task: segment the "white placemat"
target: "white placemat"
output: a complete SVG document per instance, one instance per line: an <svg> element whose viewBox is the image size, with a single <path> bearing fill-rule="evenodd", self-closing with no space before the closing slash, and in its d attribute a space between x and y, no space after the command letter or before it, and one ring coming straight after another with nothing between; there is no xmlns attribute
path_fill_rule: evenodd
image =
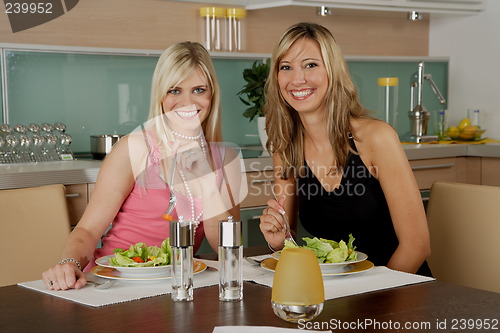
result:
<svg viewBox="0 0 500 333"><path fill-rule="evenodd" d="M120 280L108 289L103 290L95 289L90 283L81 289L77 290L72 289L63 291L55 291L47 289L42 280L30 281L17 284L19 285L34 290L62 298L93 307L97 307L162 295L170 294L171 290L171 279L166 279L162 280L144 281L137 282ZM219 280L219 275L217 271L206 270L193 276L193 281L194 288L199 288L218 284ZM204 259L199 261L207 262Z"/></svg>
<svg viewBox="0 0 500 333"><path fill-rule="evenodd" d="M325 299L328 300L367 292L420 283L434 280L434 278L427 277L393 270L383 266L377 266L367 271L353 275L337 276L328 276L323 278L325 290ZM258 266L244 263L244 280L252 281L272 288L274 273L266 270ZM264 256L252 257L261 259Z"/></svg>
<svg viewBox="0 0 500 333"><path fill-rule="evenodd" d="M262 326L222 326L220 327L215 327L212 333L232 333L236 332L241 333L279 333L310 332L322 332L326 333L328 332L332 332L331 330L325 331L315 331L299 329L282 328L278 327Z"/></svg>
<svg viewBox="0 0 500 333"><path fill-rule="evenodd" d="M90 284L79 290L54 291L47 289L41 280L19 283L20 286L93 307L97 307L167 294L171 293L171 279L143 282L134 282L120 280L109 289L101 290L96 289ZM378 290L435 280L432 278L400 272L379 266L365 272L353 275L324 277L325 291L325 299L331 299ZM243 277L245 281L252 281L272 288L274 273L264 269L257 265L253 265L243 260ZM194 288L200 288L219 284L218 270L207 270L194 276ZM196 259L205 263L210 267L218 269L218 261ZM269 255L252 257L256 259L268 259Z"/></svg>

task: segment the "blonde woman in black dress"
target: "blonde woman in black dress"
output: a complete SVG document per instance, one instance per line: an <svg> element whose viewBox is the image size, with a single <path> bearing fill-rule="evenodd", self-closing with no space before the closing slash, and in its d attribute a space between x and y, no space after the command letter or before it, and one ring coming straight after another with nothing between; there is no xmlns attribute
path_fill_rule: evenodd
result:
<svg viewBox="0 0 500 333"><path fill-rule="evenodd" d="M424 210L417 184L396 133L390 125L369 116L367 111L359 102L356 90L339 47L331 33L319 24L301 23L288 28L273 51L270 74L267 84L266 126L269 138L268 147L272 154L275 168L274 189L279 200L270 200L260 220L260 229L271 247L275 249L283 248L284 241L282 212L287 214L292 230L297 230L297 215L306 230L314 236L335 240L347 239L351 232L356 239L355 244L359 250L366 253L375 265L383 265L396 270L427 275L431 274L425 260L430 254L429 234Z"/></svg>

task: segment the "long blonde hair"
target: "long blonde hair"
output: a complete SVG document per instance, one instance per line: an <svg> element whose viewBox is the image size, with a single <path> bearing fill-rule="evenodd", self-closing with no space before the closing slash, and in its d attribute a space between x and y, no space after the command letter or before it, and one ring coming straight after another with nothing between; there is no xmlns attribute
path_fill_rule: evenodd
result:
<svg viewBox="0 0 500 333"><path fill-rule="evenodd" d="M207 142L218 142L222 141L220 106L220 88L212 61L210 56L206 49L200 44L195 42L180 42L169 47L163 52L158 61L152 79L149 120L157 119L157 126L164 127L164 121L159 121L162 117L164 113L162 106L162 102L166 94L171 88L176 86L190 75L195 70L200 69L207 79L212 92L211 101L211 109L207 117L202 124L202 128ZM167 133L171 131L163 131L163 128L157 128L163 133Z"/></svg>
<svg viewBox="0 0 500 333"><path fill-rule="evenodd" d="M297 23L286 30L273 50L269 75L266 85L266 102L264 108L266 116L266 129L268 136L267 148L270 152L278 154L283 162L282 178L295 177L303 175L304 157L304 128L298 114L286 101L280 92L278 80L279 63L292 46L297 40L305 38L317 42L320 48L322 57L328 76L328 85L326 97L327 112L325 121L334 155L334 166L341 167L346 166L348 154L352 149L349 142L349 134L351 130L350 119L355 118L368 117L368 112L360 103L358 99L356 89L339 46L330 31L323 26L313 23Z"/></svg>

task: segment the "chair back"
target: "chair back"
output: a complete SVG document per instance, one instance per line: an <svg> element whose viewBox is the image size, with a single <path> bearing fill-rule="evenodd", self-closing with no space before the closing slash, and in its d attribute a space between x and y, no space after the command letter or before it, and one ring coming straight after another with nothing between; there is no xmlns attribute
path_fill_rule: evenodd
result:
<svg viewBox="0 0 500 333"><path fill-rule="evenodd" d="M0 276L0 287L21 282L41 279L42 272L60 261L63 245L70 231L70 226L64 186L58 184L31 188L26 188L0 191L0 244L4 254L4 261Z"/></svg>
<svg viewBox="0 0 500 333"><path fill-rule="evenodd" d="M454 284L492 291L500 293L500 187L443 182L438 181L432 185L429 202L427 209L427 218L430 232L432 253L428 261L433 274L437 279Z"/></svg>

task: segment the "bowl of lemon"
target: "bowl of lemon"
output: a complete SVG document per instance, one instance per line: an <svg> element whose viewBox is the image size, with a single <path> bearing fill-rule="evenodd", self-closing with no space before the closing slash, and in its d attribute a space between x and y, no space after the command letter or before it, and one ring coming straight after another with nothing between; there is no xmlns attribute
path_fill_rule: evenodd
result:
<svg viewBox="0 0 500 333"><path fill-rule="evenodd" d="M486 130L481 128L478 126L472 124L469 118L463 118L457 126L452 126L448 127L446 134L449 138L453 140L474 141L481 140L482 135L484 134Z"/></svg>

